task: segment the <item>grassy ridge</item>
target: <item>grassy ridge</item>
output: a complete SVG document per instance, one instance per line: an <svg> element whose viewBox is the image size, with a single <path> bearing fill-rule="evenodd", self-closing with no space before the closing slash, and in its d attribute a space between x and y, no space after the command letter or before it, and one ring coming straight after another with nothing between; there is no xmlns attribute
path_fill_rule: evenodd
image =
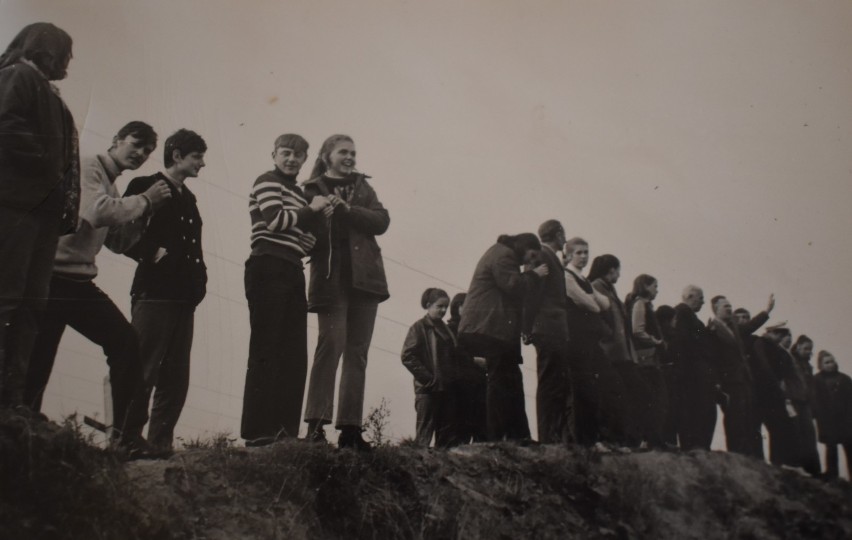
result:
<svg viewBox="0 0 852 540"><path fill-rule="evenodd" d="M702 452L684 454L652 452L626 455L599 455L581 448L552 446L522 447L505 444L472 445L448 452L429 451L409 446L379 448L367 455L293 441L262 448L233 448L223 437L179 453L170 460L121 464L106 452L91 447L73 426L34 429L21 420L9 423L0 418L3 496L0 502L0 538L189 538L222 539L253 538L513 538L852 538L852 493L847 482L825 484L739 456Z"/></svg>

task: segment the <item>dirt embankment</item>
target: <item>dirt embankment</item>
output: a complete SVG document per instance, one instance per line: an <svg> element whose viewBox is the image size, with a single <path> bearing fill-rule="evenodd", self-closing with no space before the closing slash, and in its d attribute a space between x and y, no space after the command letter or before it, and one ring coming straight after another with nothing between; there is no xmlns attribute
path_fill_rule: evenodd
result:
<svg viewBox="0 0 852 540"><path fill-rule="evenodd" d="M0 478L4 494L0 503L0 538L192 538L203 539L278 538L506 538L666 538L689 539L740 538L852 538L852 489L847 482L823 483L743 457L721 453L694 452L685 454L652 452L623 455L597 455L580 448L551 446L475 445L446 452L404 447L381 448L367 455L290 441L259 449L217 447L179 452L170 460L121 464L111 455L86 444L72 426L61 429L50 424L35 425L0 417Z"/></svg>

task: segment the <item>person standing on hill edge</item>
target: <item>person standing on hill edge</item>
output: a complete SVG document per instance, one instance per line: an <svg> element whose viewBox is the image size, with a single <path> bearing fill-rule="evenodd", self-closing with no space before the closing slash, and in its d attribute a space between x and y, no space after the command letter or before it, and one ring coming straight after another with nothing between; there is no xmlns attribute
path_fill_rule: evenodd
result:
<svg viewBox="0 0 852 540"><path fill-rule="evenodd" d="M66 326L70 326L103 349L107 357L112 398L112 437L120 446L128 449L132 457L146 455L148 450L140 435L147 420L147 410L131 418L128 414L132 400L141 398L138 393L142 386L142 370L138 339L135 330L112 301L93 281L97 275L96 256L104 245L116 253L123 253L140 238L149 217L172 196L166 180L159 180L141 194L122 198L114 184L122 171L139 169L157 146L157 136L152 127L144 122L132 121L120 129L106 152L83 160L80 225L76 233L61 237L57 248L48 304L40 326L39 339L33 351L27 376L25 403L36 411L41 409L43 394L48 383L60 341Z"/></svg>
<svg viewBox="0 0 852 540"><path fill-rule="evenodd" d="M416 424L416 443L428 448L434 435L436 448L448 448L462 443L460 426L462 422L462 388L459 378L460 372L455 353L456 337L443 321L450 302L448 294L443 289L429 288L421 296L421 307L427 310L426 315L411 326L404 341L401 357L402 363L414 377Z"/></svg>
<svg viewBox="0 0 852 540"><path fill-rule="evenodd" d="M28 25L19 32L0 57L0 397L0 404L29 417L33 413L23 402L26 376L29 362L38 331L38 318L46 303L59 235L76 230L79 206L80 178L77 133L71 113L51 82L65 79L72 54L72 39L66 32L50 23L39 22Z"/></svg>
<svg viewBox="0 0 852 540"><path fill-rule="evenodd" d="M790 333L788 329L780 325L768 327L763 335L754 340L751 367L755 383L755 396L756 410L761 423L765 424L769 435L769 461L776 465L788 465L795 466L795 410L788 394L787 381L796 378L792 357L780 344Z"/></svg>
<svg viewBox="0 0 852 540"><path fill-rule="evenodd" d="M148 433L148 442L157 449L168 451L172 449L175 427L181 414L189 387L190 363L195 309L206 295L207 274L201 244L202 223L195 196L185 184L187 178L194 178L205 165L206 143L196 132L181 128L166 139L164 146L164 163L166 170L151 176L132 179L124 195L131 196L143 193L159 182L166 180L172 195L152 217L142 238L125 254L138 262L131 290L132 304L132 324L138 333L143 367L143 398L132 406L147 409L152 390L154 394Z"/></svg>
<svg viewBox="0 0 852 540"><path fill-rule="evenodd" d="M826 469L824 475L825 479L834 479L838 477L839 471L838 445L842 445L846 459L847 471L852 465L852 397L852 378L838 371L837 363L833 355L827 351L819 351L817 362L819 371L814 377L814 409L820 441L825 445L825 455Z"/></svg>
<svg viewBox="0 0 852 540"><path fill-rule="evenodd" d="M338 447L369 451L370 446L361 436L367 359L379 303L390 297L381 252L375 237L386 232L390 222L389 214L367 181L368 176L356 171L356 150L352 138L346 135L332 135L323 143L309 180L304 183L304 191L309 202L318 196L327 197L333 208L331 216L319 222L316 229L316 243L312 252L308 304L308 310L317 313L319 334L310 375L305 420L308 424L308 440L318 442L325 441L324 425L331 423L334 403L334 386L337 370L342 356L342 369L335 427L339 430Z"/></svg>
<svg viewBox="0 0 852 540"><path fill-rule="evenodd" d="M678 382L681 399L681 412L678 427L681 448L685 450L698 449L710 450L717 417L716 403L721 397L720 388L708 340L709 336L706 326L696 315L704 304L703 290L693 284L685 288L682 294L682 302L675 307L675 351L679 373Z"/></svg>
<svg viewBox="0 0 852 540"><path fill-rule="evenodd" d="M726 450L762 459L762 452L756 451L760 440L755 438L754 428L756 412L753 391L753 375L747 358L746 347L743 337L750 335L766 322L774 306L774 297L770 296L769 303L766 310L740 324L734 317L732 305L724 296L719 295L710 300L714 316L707 325L712 355L718 366L719 381L721 390L727 398L721 405L726 439Z"/></svg>
<svg viewBox="0 0 852 540"><path fill-rule="evenodd" d="M624 426L619 425L621 416L611 402L604 403L604 390L611 387L618 389L617 375L600 348L600 340L610 333L599 314L610 307L609 300L593 288L592 284L581 274L589 260L589 243L581 238L575 237L566 241L563 252L565 261L564 274L566 293L568 297L567 310L570 339L568 351L568 357L573 399L573 416L570 421L576 443L592 447L605 440L612 443L618 443Z"/></svg>
<svg viewBox="0 0 852 540"><path fill-rule="evenodd" d="M486 407L487 385L486 368L484 358L480 357L475 357L458 342L455 351L456 362L460 372L461 395L462 403L459 410L462 416L460 438L462 443L487 441ZM450 303L450 318L447 322L448 327L457 338L458 330L467 294L463 293L456 293Z"/></svg>
<svg viewBox="0 0 852 540"><path fill-rule="evenodd" d="M619 385L604 394L604 398L616 403L618 413L621 417L620 425L625 426L621 443L633 446L662 445L659 439L651 440L654 435L650 426L654 399L650 389L639 371L638 361L632 339L631 320L614 286L620 278L620 261L615 255L605 254L594 258L588 277L596 291L608 298L610 307L601 311L601 317L610 330L600 343L601 351L618 374L614 380L620 379Z"/></svg>
<svg viewBox="0 0 852 540"><path fill-rule="evenodd" d="M501 235L479 260L472 278L459 327L459 341L470 353L486 358L487 374L487 427L489 439L493 441L510 440L520 441L529 440L530 432L525 409L523 382L520 367L522 361L521 346L522 309L526 295L533 291L540 279L548 274L547 265L541 264L521 272L521 265L531 266L541 248L538 238L531 232L515 235Z"/></svg>
<svg viewBox="0 0 852 540"><path fill-rule="evenodd" d="M659 448L664 447L667 441L664 434L666 419L669 413L669 391L661 369L662 357L667 346L652 303L658 293L658 282L654 277L646 274L640 274L634 281L632 291L626 296L625 307L630 323L630 327L638 364L638 372L648 389L648 412L645 436L650 446Z"/></svg>
<svg viewBox="0 0 852 540"><path fill-rule="evenodd" d="M820 476L821 466L817 445L817 438L813 419L814 383L813 367L810 362L813 351L813 341L805 334L799 336L791 348L791 352L795 374L795 382L788 383L788 393L791 398L796 414L794 419L796 438L796 460L798 465L813 476Z"/></svg>
<svg viewBox="0 0 852 540"><path fill-rule="evenodd" d="M245 291L249 306L251 331L241 425L241 436L249 447L270 444L280 437L297 437L307 372L307 306L302 260L314 245L316 239L310 232L332 209L327 197L315 196L309 205L296 178L307 157L308 142L297 134L283 134L275 140L272 155L274 169L258 177L253 184L249 201L249 210L252 226L251 240L252 250L245 266Z"/></svg>
<svg viewBox="0 0 852 540"><path fill-rule="evenodd" d="M525 329L536 349L538 382L536 396L538 439L540 443L569 443L573 438L569 423L571 404L571 383L568 362L568 344L567 303L563 266L557 254L562 251L566 239L563 226L556 220L548 220L539 227L538 234L541 241L541 259L548 269L548 275L540 280L540 284L527 299L524 316L532 327Z"/></svg>

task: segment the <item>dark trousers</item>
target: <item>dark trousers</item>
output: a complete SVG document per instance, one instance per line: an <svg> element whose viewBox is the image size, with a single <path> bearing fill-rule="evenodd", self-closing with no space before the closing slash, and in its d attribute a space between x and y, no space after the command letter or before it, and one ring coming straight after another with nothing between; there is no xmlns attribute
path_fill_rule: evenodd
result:
<svg viewBox="0 0 852 540"><path fill-rule="evenodd" d="M582 445L591 446L600 440L599 412L600 394L600 378L595 360L593 344L583 344L576 341L570 341L568 351L568 362L571 375L571 381L572 409L569 413L569 427L572 431L574 441Z"/></svg>
<svg viewBox="0 0 852 540"><path fill-rule="evenodd" d="M641 374L639 366L632 362L620 362L613 364L621 380L620 412L623 416L624 432L625 437L623 442L634 447L643 441L647 441L651 430L651 413L653 405L651 391Z"/></svg>
<svg viewBox="0 0 852 540"><path fill-rule="evenodd" d="M678 428L681 448L685 450L698 449L709 450L712 442L717 416L716 395L713 387L706 374L708 369L683 370L680 378L681 396L681 409Z"/></svg>
<svg viewBox="0 0 852 540"><path fill-rule="evenodd" d="M425 447L430 446L434 434L436 448L447 448L461 443L459 422L460 414L460 394L459 387L450 385L446 390L428 393L416 394L415 400L416 420L416 441L418 445Z"/></svg>
<svg viewBox="0 0 852 540"><path fill-rule="evenodd" d="M667 406L664 416L662 431L663 442L670 445L676 446L678 443L678 435L677 431L678 419L680 408L680 391L678 387L679 382L676 373L677 371L672 363L661 366L661 374L665 390Z"/></svg>
<svg viewBox="0 0 852 540"><path fill-rule="evenodd" d="M754 457L761 458L762 454L757 454L754 436L754 407L750 384L744 382L740 383L732 383L724 385L722 389L727 396L727 402L721 403L726 440L726 447L729 452L734 452Z"/></svg>
<svg viewBox="0 0 852 540"><path fill-rule="evenodd" d="M0 207L0 405L13 406L22 404L27 369L38 331L38 318L46 303L57 245L60 213L54 200L58 195L53 193L49 200L36 209L30 212Z"/></svg>
<svg viewBox="0 0 852 540"><path fill-rule="evenodd" d="M297 437L307 372L307 304L305 296L305 280L303 270L291 262L271 256L251 256L246 263L245 289L249 307L251 332L242 414L241 435L245 440L274 439L283 436Z"/></svg>
<svg viewBox="0 0 852 540"><path fill-rule="evenodd" d="M112 421L115 437L126 431L130 433L140 433L147 420L147 412L134 409L138 414L134 417L127 416L133 399L143 399L139 392L142 387L142 369L137 336L132 326L108 296L91 281L77 281L53 275L50 285L50 296L39 327L39 338L33 350L27 375L24 398L25 404L37 411L41 410L43 394L49 380L61 338L67 325L97 345L101 346L107 358L112 398Z"/></svg>
<svg viewBox="0 0 852 540"><path fill-rule="evenodd" d="M769 438L769 461L776 465L788 464L795 467L795 425L786 410L782 400L758 399L756 409L757 415L762 423L766 426Z"/></svg>
<svg viewBox="0 0 852 540"><path fill-rule="evenodd" d="M635 383L635 365L621 366L621 370L616 366L623 363L613 364L601 348L596 346L594 350L594 361L599 390L598 415L598 421L601 440L612 444L625 445L637 444L640 431L639 424L633 419L633 415L629 408L635 387L629 391L622 374L628 375L628 382Z"/></svg>
<svg viewBox="0 0 852 540"><path fill-rule="evenodd" d="M838 443L825 443L825 454L826 468L824 476L829 479L834 479L839 477L839 466ZM850 458L852 455L852 443L845 443L841 445L843 448L846 460L847 470L850 468Z"/></svg>
<svg viewBox="0 0 852 540"><path fill-rule="evenodd" d="M530 435L528 420L526 415L522 374L519 365L522 359L519 340L517 344L504 342L487 336L467 334L461 334L460 340L467 351L474 356L486 358L487 374L486 409L488 438L492 441L529 439Z"/></svg>
<svg viewBox="0 0 852 540"><path fill-rule="evenodd" d="M796 401L794 405L797 415L793 420L795 432L795 441L794 445L795 451L794 459L795 465L801 467L807 472L813 476L818 476L821 471L821 466L818 453L816 432L814 424L813 414L810 406L806 403Z"/></svg>
<svg viewBox="0 0 852 540"><path fill-rule="evenodd" d="M660 368L655 366L639 366L638 372L645 385L647 409L647 415L645 419L644 439L651 445L655 447L661 447L667 442L665 432L666 422L669 411L669 394L663 374Z"/></svg>
<svg viewBox="0 0 852 540"><path fill-rule="evenodd" d="M162 448L172 448L174 429L182 412L189 386L190 362L195 306L189 303L178 301L147 299L135 299L132 306L132 324L139 337L143 371L143 399L133 405L135 414L135 407L139 406L147 409L152 390L154 394L147 439L152 445Z"/></svg>
<svg viewBox="0 0 852 540"><path fill-rule="evenodd" d="M567 341L551 339L543 336L534 336L534 341L537 354L537 376L538 380L536 396L538 439L540 443L564 443L571 442L572 436L568 420L572 402L570 372L569 374Z"/></svg>
<svg viewBox="0 0 852 540"><path fill-rule="evenodd" d="M318 341L311 369L305 415L305 420L327 424L331 422L334 402L334 386L338 367L342 358L342 368L339 385L339 395L336 422L336 428L362 425L366 370L369 350L374 328L378 305L373 297L359 295L350 291L343 291L332 306L317 314L319 330Z"/></svg>
<svg viewBox="0 0 852 540"><path fill-rule="evenodd" d="M488 440L487 427L487 377L484 369L474 367L475 371L464 376L461 382L460 401L458 414L462 417L460 439L462 443L475 442L483 442Z"/></svg>

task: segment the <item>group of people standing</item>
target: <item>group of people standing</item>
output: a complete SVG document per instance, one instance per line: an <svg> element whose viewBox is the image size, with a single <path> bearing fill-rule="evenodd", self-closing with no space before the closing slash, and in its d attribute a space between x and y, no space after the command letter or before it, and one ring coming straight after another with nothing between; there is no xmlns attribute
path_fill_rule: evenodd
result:
<svg viewBox="0 0 852 540"><path fill-rule="evenodd" d="M560 222L548 219L536 234L503 235L479 258L467 293L451 297L442 289L427 289L420 302L427 314L410 328L403 345L402 363L414 375L418 444L445 446L485 440L530 441L520 363L522 342L536 347L538 439L543 443L576 443L604 450L627 447L709 449L721 405L728 450L763 458L761 426L767 426L771 461L821 474L816 439L826 444L827 476L837 476L837 445L852 448L852 379L839 372L833 355L820 351L816 376L810 363L814 343L804 335L793 344L789 329L776 325L757 338L754 333L767 322L775 300L753 318L720 295L711 300L713 316L707 325L696 316L705 302L701 288L688 286L679 305L654 307L659 283L647 273L638 276L624 302L614 288L620 277L620 261L613 255L596 256L586 277L590 244L579 237L568 239ZM64 328L70 326L103 348L109 366L112 398L112 442L133 457L157 457L171 453L175 428L188 394L194 311L206 295L207 274L201 246L202 221L195 197L185 183L205 166L206 141L195 132L181 128L164 141L164 171L132 179L122 197L113 183L120 174L140 168L157 147L158 136L150 125L136 120L120 128L106 152L80 160L73 118L52 82L64 78L72 55L72 38L51 23L36 23L23 28L0 57L0 321L0 406L26 416L37 418ZM332 135L322 144L309 179L300 185L296 179L307 158L308 142L297 134L283 134L272 145L273 168L256 179L250 193L251 253L244 270L251 329L241 433L248 446L259 446L298 434L301 419L307 423L307 441L325 442L325 426L335 422L340 447L367 450L370 445L361 435L366 367L378 306L390 296L377 237L388 229L390 218L364 174L357 172L355 142L347 135ZM131 289L131 322L96 284L96 257L104 245L138 263ZM308 378L307 312L317 313L320 334ZM309 255L311 267L307 296L302 260ZM334 384L342 362L335 418ZM307 384L307 406L301 410ZM150 419L147 439L141 435Z"/></svg>
<svg viewBox="0 0 852 540"><path fill-rule="evenodd" d="M539 443L575 443L606 451L635 448L710 449L717 419L717 404L723 411L727 450L763 459L762 425L768 429L771 463L802 468L815 476L821 474L814 418L826 449L827 477L838 476L838 444L848 453L852 439L852 379L838 372L834 356L823 350L819 355L819 373L814 375L810 360L814 343L805 335L792 344L790 331L783 324L769 327L762 337L753 334L767 322L776 302L771 294L767 308L753 317L744 309L734 310L725 296L711 298L713 316L706 325L697 315L705 303L702 289L687 285L677 306L653 306L660 285L652 275L640 274L623 301L614 287L620 278L620 260L611 253L594 257L587 277L582 274L590 259L588 242L578 237L567 239L561 222L548 219L535 234L501 235L479 260L457 322L443 324L450 298L442 289L428 289L421 299L427 315L411 326L402 351L402 362L415 378L418 444L445 447L476 440L471 433L483 433L486 440L529 441L530 430L525 410L521 365L521 343L533 344L537 354L536 410ZM478 418L480 429L471 428L471 410L485 410ZM482 408L470 407L471 397L479 395Z"/></svg>
<svg viewBox="0 0 852 540"><path fill-rule="evenodd" d="M104 349L110 370L111 402L111 443L131 457L157 457L170 454L176 425L188 391L194 310L205 296L207 276L201 246L201 220L194 196L184 181L199 174L207 144L193 131L180 129L165 141L163 173L133 179L122 198L113 183L122 172L142 167L157 145L157 135L148 123L133 121L120 128L106 152L79 161L76 129L71 115L51 81L63 79L72 55L72 38L50 23L34 23L21 30L0 58L0 230L0 256L4 261L0 275L0 364L3 373L0 400L5 407L31 418L41 418L41 404L64 328L70 326ZM99 272L94 259L104 245L139 262L131 289L132 317L131 323L93 281ZM154 392L147 440L142 436Z"/></svg>
<svg viewBox="0 0 852 540"><path fill-rule="evenodd" d="M181 128L164 141L164 171L132 179L122 197L114 184L120 173L141 167L157 147L158 137L151 125L135 120L121 127L104 153L78 160L77 134L71 114L51 81L63 79L72 55L72 41L66 32L49 23L34 23L21 30L0 58L0 260L0 405L28 418L43 419L40 409L64 328L70 326L104 349L108 364L111 395L110 443L130 458L157 458L171 454L175 429L188 393L194 312L206 295L207 275L201 242L202 220L195 197L185 183L205 166L206 141L195 132ZM322 146L310 180L300 187L295 179L307 157L308 144L300 135L286 134L276 138L272 154L274 169L260 176L252 188L249 205L252 251L245 269L246 295L250 310L251 336L241 433L249 445L261 445L297 435L307 372L307 312L317 312L320 332L310 380L305 418L310 441L325 441L324 426L332 422L336 372L343 357L336 426L341 432L338 445L363 450L370 448L361 433L366 365L378 304L389 297L381 253L374 237L387 231L390 219L364 174L355 171L355 142L345 134L329 137ZM94 260L104 245L138 262L131 289L131 322L93 281L99 272ZM312 255L310 294L306 299L302 258Z"/></svg>

